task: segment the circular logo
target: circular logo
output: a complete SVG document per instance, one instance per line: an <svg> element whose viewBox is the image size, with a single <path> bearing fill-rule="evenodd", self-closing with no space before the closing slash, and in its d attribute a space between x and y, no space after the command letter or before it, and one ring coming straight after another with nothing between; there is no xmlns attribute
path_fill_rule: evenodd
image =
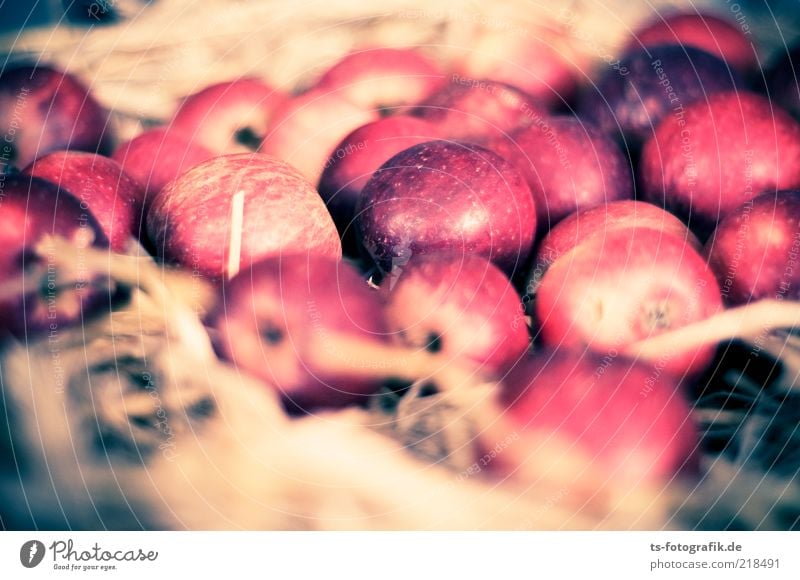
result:
<svg viewBox="0 0 800 580"><path fill-rule="evenodd" d="M37 540L30 540L23 544L20 550L20 561L23 566L27 568L33 568L39 565L42 561L45 555L45 547L43 543Z"/></svg>

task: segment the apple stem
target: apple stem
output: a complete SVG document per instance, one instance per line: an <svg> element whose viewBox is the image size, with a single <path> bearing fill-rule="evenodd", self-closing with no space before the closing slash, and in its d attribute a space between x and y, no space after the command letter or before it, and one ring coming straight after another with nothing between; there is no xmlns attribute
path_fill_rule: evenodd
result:
<svg viewBox="0 0 800 580"><path fill-rule="evenodd" d="M765 340L770 331L778 329L788 329L800 326L800 302L773 300L761 300L747 305L726 310L707 319L635 343L626 349L628 354L645 358L655 358L676 347L683 351L726 340L737 338L753 341Z"/></svg>
<svg viewBox="0 0 800 580"><path fill-rule="evenodd" d="M243 228L244 208L244 191L239 191L232 196L231 215L231 235L228 256L227 273L229 279L234 277L239 271L240 265Z"/></svg>

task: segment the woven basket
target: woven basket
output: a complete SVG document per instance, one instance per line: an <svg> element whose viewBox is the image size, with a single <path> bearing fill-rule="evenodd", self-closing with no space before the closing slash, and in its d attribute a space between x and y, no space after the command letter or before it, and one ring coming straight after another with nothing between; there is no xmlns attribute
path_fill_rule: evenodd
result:
<svg viewBox="0 0 800 580"><path fill-rule="evenodd" d="M471 462L454 452L480 428L488 385L477 383L428 398L413 390L401 403L326 415L290 423L281 417L276 402L238 373L218 363L204 340L195 309L180 306L198 295L179 274L167 274L140 260L119 258L114 279L132 290L132 300L125 308L66 339L60 370L85 389L87 358L118 367L120 349L132 367L149 356L163 373L163 404L181 409L204 394L213 394L228 421L201 430L191 423L181 424L182 451L176 460L165 451L145 465L97 464L67 444L79 421L64 413L65 395L56 388L42 391L55 372L52 350L46 341L11 347L2 358L2 372L21 409L36 409L49 427L37 435L21 428L29 442L39 441L49 478L29 478L25 491L45 508L58 504L71 526L89 528L421 529L426 528L575 529L623 529L702 528L785 529L800 526L800 490L794 479L800 464L800 406L795 384L800 368L800 340L785 331L798 321L798 304L783 303L780 317L766 325L761 311L737 311L691 331L701 338L724 326L721 338L739 337L722 349L715 369L698 386L696 415L703 428L705 477L691 490L677 483L659 491L600 498L570 485L571 467L531 488L497 481L469 471ZM114 115L120 139L128 138L149 124L169 118L179 98L213 82L255 73L288 90L302 90L329 64L358 45L417 46L443 63L467 49L479 28L554 34L563 52L584 71L602 65L601 54L613 54L634 27L684 1L639 3L606 0L543 3L521 0L423 2L391 0L372 6L352 0L294 3L272 0L161 0L113 26L84 28L59 25L2 39L12 57L48 60L83 77ZM752 15L753 27L767 53L781 49L766 20ZM186 368L178 369L159 352L165 338ZM0 495L21 501L14 483L0 477ZM690 4L726 13L727 4L704 0ZM87 490L95 510L87 510L87 495L69 490ZM684 333L663 340L686 341ZM112 390L108 405L120 405ZM64 521L43 519L56 527Z"/></svg>

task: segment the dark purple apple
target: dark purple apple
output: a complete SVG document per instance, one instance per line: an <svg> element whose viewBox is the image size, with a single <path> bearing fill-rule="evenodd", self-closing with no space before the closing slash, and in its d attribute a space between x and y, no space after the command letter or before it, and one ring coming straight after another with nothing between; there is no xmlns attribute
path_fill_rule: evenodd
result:
<svg viewBox="0 0 800 580"><path fill-rule="evenodd" d="M96 154L73 151L61 151L48 154L37 159L22 172L36 176L57 184L71 193L86 206L99 223L113 250L124 251L132 235L139 239L144 193L138 184L123 171L119 164L111 159Z"/></svg>
<svg viewBox="0 0 800 580"><path fill-rule="evenodd" d="M635 51L621 59L620 68L608 68L594 86L585 91L578 108L579 114L584 120L594 123L604 132L625 141L628 147L635 150L645 140L650 137L663 119L668 118L677 123L684 118L686 107L699 100L704 101L714 94L735 89L741 84L736 75L725 62L713 55L699 49L674 45L661 45Z"/></svg>
<svg viewBox="0 0 800 580"><path fill-rule="evenodd" d="M793 114L795 118L800 119L800 44L791 50L782 54L770 67L766 74L770 100Z"/></svg>
<svg viewBox="0 0 800 580"><path fill-rule="evenodd" d="M258 150L265 135L270 121L275 111L288 98L284 94L258 78L244 77L230 81L214 84L184 98L169 125L170 128L190 137L193 142L219 154L239 153Z"/></svg>
<svg viewBox="0 0 800 580"><path fill-rule="evenodd" d="M37 157L53 151L65 149L82 150L96 152L101 148L106 137L107 123L107 114L82 83L73 75L56 70L46 65L11 67L0 73L0 128L4 137L0 147L2 162L24 168Z"/></svg>
<svg viewBox="0 0 800 580"><path fill-rule="evenodd" d="M245 268L265 257L287 253L306 253L341 258L341 246L336 228L316 190L293 168L286 163L270 156L256 153L220 156L203 163L184 173L159 192L151 205L146 217L148 235L160 257L213 280L226 278L231 269ZM233 231L235 213L241 221L240 232ZM235 200L237 193L242 201L241 212L235 212ZM239 245L239 262L228 251Z"/></svg>
<svg viewBox="0 0 800 580"><path fill-rule="evenodd" d="M353 219L356 205L361 192L369 179L381 165L396 154L416 144L441 138L441 133L436 126L426 121L408 116L400 115L381 119L367 124L350 133L336 148L326 164L319 185L319 190L341 233L354 231Z"/></svg>
<svg viewBox="0 0 800 580"><path fill-rule="evenodd" d="M57 339L59 329L80 323L109 298L109 293L91 286L97 273L78 263L71 265L71 272L66 272L56 262L55 250L39 247L47 236L58 236L68 241L80 251L90 247L107 247L108 242L87 205L56 185L41 178L18 174L14 175L0 175L0 189L2 196L0 207L0 268L3 290L0 294L0 327L21 338L34 334L48 332ZM18 288L11 287L19 281Z"/></svg>
<svg viewBox="0 0 800 580"><path fill-rule="evenodd" d="M118 162L126 173L136 180L146 193L145 206L168 183L189 169L215 156L214 152L194 142L189 136L161 127L145 131L117 148L113 155L113 159Z"/></svg>
<svg viewBox="0 0 800 580"><path fill-rule="evenodd" d="M260 151L286 161L299 170L304 177L314 184L318 183L327 162L338 144L353 130L379 118L377 110L361 107L335 92L331 92L317 88L288 100L276 110Z"/></svg>
<svg viewBox="0 0 800 580"><path fill-rule="evenodd" d="M536 230L536 207L529 188L521 174L512 164L491 151L475 145L445 141L432 141L414 146L389 159L372 177L363 189L356 213L357 226L363 246L384 273L396 271L414 254L449 253L459 255L479 255L489 259L510 275L524 266L531 250Z"/></svg>
<svg viewBox="0 0 800 580"><path fill-rule="evenodd" d="M445 74L437 64L413 48L372 47L359 49L347 55L327 70L315 85L316 88L326 92L335 92L365 109L376 109L417 104L441 88L446 82Z"/></svg>
<svg viewBox="0 0 800 580"><path fill-rule="evenodd" d="M585 124L575 117L556 116L537 119L532 125L492 141L488 147L517 165L526 178L536 201L538 227L543 233L571 213L616 200L633 198L633 179L630 163L615 142L595 128Z"/></svg>
<svg viewBox="0 0 800 580"><path fill-rule="evenodd" d="M712 316L722 308L719 285L703 258L685 239L663 230L638 227L608 232L605 236L583 242L551 264L538 287L535 311L543 343L552 347L587 348L595 352L615 357L637 342ZM679 377L700 372L708 365L714 353L714 346L686 349L674 345L650 363Z"/></svg>
<svg viewBox="0 0 800 580"><path fill-rule="evenodd" d="M741 12L735 17L740 21L737 25L718 17L693 11L691 12L679 12L666 16L659 15L653 21L634 33L625 52L645 47L650 48L666 44L670 44L701 49L718 57L740 72L745 73L754 69L759 65L755 43L748 36L751 31L749 26Z"/></svg>
<svg viewBox="0 0 800 580"><path fill-rule="evenodd" d="M484 372L491 375L501 374L517 361L529 347L530 339L519 296L506 276L488 260L477 256L433 255L412 257L395 279L386 282L388 293L386 311L387 324L398 340L410 346L441 354L444 360L469 359Z"/></svg>
<svg viewBox="0 0 800 580"><path fill-rule="evenodd" d="M800 191L768 192L748 201L728 214L719 224L705 249L708 261L719 282L723 298L730 304L741 304L765 298L792 300L800 300Z"/></svg>
<svg viewBox="0 0 800 580"><path fill-rule="evenodd" d="M436 124L446 137L450 139L482 143L533 123L535 119L546 116L547 112L533 97L514 87L500 82L454 77L449 84L416 107L410 110L410 114Z"/></svg>
<svg viewBox="0 0 800 580"><path fill-rule="evenodd" d="M729 92L710 96L708 102L698 102L686 108L684 117L669 116L644 146L640 167L643 197L659 206L665 207L683 219L699 234L707 235L725 215L746 201L765 191L800 187L800 124L784 111L774 106L765 97L745 92Z"/></svg>
<svg viewBox="0 0 800 580"><path fill-rule="evenodd" d="M644 227L674 235L690 244L695 249L700 251L701 245L694 234L678 218L666 211L650 203L633 200L622 200L612 202L588 209L579 211L567 217L550 230L537 247L536 255L524 298L526 300L533 295L550 265L560 257L584 242L601 239L614 231L636 227Z"/></svg>
<svg viewBox="0 0 800 580"><path fill-rule="evenodd" d="M343 339L362 341L367 344L387 342L381 303L378 296L348 263L313 253L268 258L255 263L224 284L212 322L220 334L220 346L224 356L240 369L259 378L278 391L287 410L294 413L366 403L381 385L376 373L366 374L357 355L343 345Z"/></svg>
<svg viewBox="0 0 800 580"><path fill-rule="evenodd" d="M659 492L678 474L692 474L696 469L696 451L698 439L691 416L691 408L682 393L678 379L647 364L622 357L607 357L589 352L545 349L526 357L503 380L498 399L503 413L496 430L519 434L519 438L496 458L504 466L499 470L527 482L541 477L542 470L566 469L564 476L575 475L572 485L606 495L615 489L630 500L630 486L655 486L654 492Z"/></svg>

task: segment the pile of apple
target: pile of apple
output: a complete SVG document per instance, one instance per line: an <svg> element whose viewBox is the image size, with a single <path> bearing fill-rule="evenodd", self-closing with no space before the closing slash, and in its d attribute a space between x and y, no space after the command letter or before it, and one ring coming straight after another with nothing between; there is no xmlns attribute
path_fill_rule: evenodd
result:
<svg viewBox="0 0 800 580"><path fill-rule="evenodd" d="M288 413L368 404L391 387L401 394L412 382L429 381L432 392L459 386L437 384L436 376L474 377L494 383L501 439L513 431L523 435L512 452L497 454L496 468L511 474L529 459L560 448L610 479L662 482L695 469L699 451L687 391L713 360L717 343L675 343L655 354L633 356L644 340L706 320L729 307L765 299L800 299L800 132L796 59L784 58L762 77L751 41L732 23L691 12L661 19L636 33L614 66L600 65L592 80L560 53L534 37L499 36L446 68L416 49L376 47L351 52L300 94L287 94L252 76L214 85L184 98L170 121L119 144L109 132L108 114L74 76L39 64L3 71L0 82L3 173L0 177L0 323L9 335L30 341L107 312L118 291L100 272L75 269L67 284L49 273L46 238L56 234L81 248L104 247L124 253L134 238L161 263L181 268L216 288L218 299L204 321L220 356L279 392ZM492 449L491 438L475 446Z"/></svg>

